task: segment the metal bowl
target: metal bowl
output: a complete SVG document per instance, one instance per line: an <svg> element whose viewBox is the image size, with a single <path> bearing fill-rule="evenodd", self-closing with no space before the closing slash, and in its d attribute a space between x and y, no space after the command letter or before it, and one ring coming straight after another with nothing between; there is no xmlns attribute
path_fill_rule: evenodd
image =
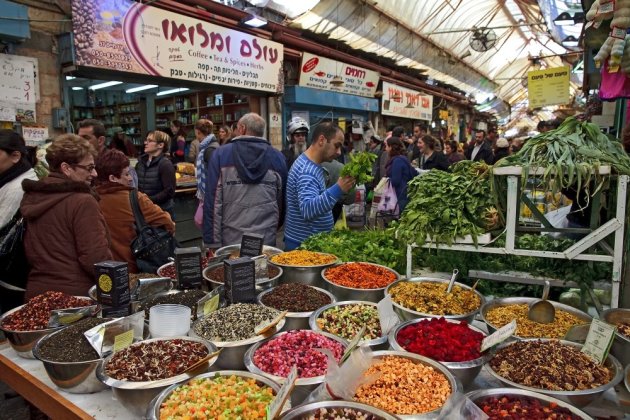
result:
<svg viewBox="0 0 630 420"><path fill-rule="evenodd" d="M270 336L270 334L258 335L249 338L245 340L226 342L214 341L210 341L202 337L195 333L194 328L196 323L201 322L199 318L192 326L189 332L189 336L212 343L217 348L222 349L218 359L215 364L217 368L231 370L245 370L245 365L244 358L246 353L251 346L262 341ZM287 319L282 319L275 328L275 332L282 330Z"/></svg>
<svg viewBox="0 0 630 420"><path fill-rule="evenodd" d="M286 320L283 330L284 331L294 330L299 329L309 329L309 317L316 311L310 311L308 312L288 312L285 318ZM328 291L314 286L309 286L327 295L330 299L331 303L335 303L336 299L334 295ZM274 287L258 294L257 298L257 302L263 306L267 306L262 303L262 298L267 294L273 291L276 288ZM273 309L279 309L271 307Z"/></svg>
<svg viewBox="0 0 630 420"><path fill-rule="evenodd" d="M283 272L279 280L279 284L290 283L300 283L312 286L326 287L321 276L321 273L323 269L338 263L339 261L336 256L326 253L319 253L317 254L327 255L335 257L335 260L330 263L310 266L300 266L275 263L270 259L269 263L283 269Z"/></svg>
<svg viewBox="0 0 630 420"><path fill-rule="evenodd" d="M337 284L328 279L325 272L331 267L327 267L321 271L321 276L326 285L327 289L331 291L340 300L351 300L368 301L378 303L384 296L384 292L387 286L385 287L374 289L366 289L346 287ZM392 284L400 279L400 274L388 267L382 265L371 263L363 262L360 264L366 264L384 269L392 273L396 276ZM339 265L350 264L348 263L343 263Z"/></svg>
<svg viewBox="0 0 630 420"><path fill-rule="evenodd" d="M282 420L300 420L306 418L310 415L317 413L321 408L350 408L362 413L371 414L375 420L397 420L398 417L372 406L355 402L345 401L322 401L303 405L292 409L282 416Z"/></svg>
<svg viewBox="0 0 630 420"><path fill-rule="evenodd" d="M461 390L461 389L456 379L445 366L440 363L433 360L413 353L387 350L389 351L379 351L373 352L373 358L380 359L389 356L396 356L408 359L417 364L421 364L432 367L444 375L447 379L451 388L451 394ZM433 411L420 414L404 415L392 413L401 419L411 419L415 420L428 419L433 419L437 418L441 410L441 407Z"/></svg>
<svg viewBox="0 0 630 420"><path fill-rule="evenodd" d="M254 378L259 385L265 385L273 389L275 395L280 391L280 385L264 376L244 371L226 370L219 370L221 371L210 372L199 375L191 379L192 380L207 378L213 378L217 376L232 376L232 375L244 378ZM165 389L151 401L147 410L145 418L149 420L160 420L160 409L163 402L168 399L172 392L183 384L174 384ZM287 401L284 406L283 410L287 410L291 407L290 402Z"/></svg>
<svg viewBox="0 0 630 420"><path fill-rule="evenodd" d="M518 396L533 398L544 404L552 403L567 409L574 415L579 417L583 420L593 420L593 418L581 410L559 399L539 393L522 389L508 388L494 388L492 389L485 389L472 391L466 394L466 396L475 403L481 401L487 397Z"/></svg>
<svg viewBox="0 0 630 420"><path fill-rule="evenodd" d="M321 375L316 377L304 378L297 378L294 389L291 395L291 402L294 407L302 403L315 388L325 381L325 375ZM280 332L270 337L266 340L255 344L248 349L244 356L244 363L248 371L265 376L281 384L285 381L286 378L273 375L269 373L262 371L259 367L254 364L253 357L258 348L267 342L287 333L288 332ZM317 333L340 343L345 347L348 345L348 342L334 335L322 332Z"/></svg>
<svg viewBox="0 0 630 420"><path fill-rule="evenodd" d="M345 301L335 302L325 306L313 312L309 319L309 326L311 330L319 332L326 332L321 330L317 324L317 320L323 312L333 307L360 304L368 305L376 307L378 305L374 302L351 300L353 301ZM371 340L364 340L360 342L360 344L370 346L374 350L383 350L387 348L387 334Z"/></svg>
<svg viewBox="0 0 630 420"><path fill-rule="evenodd" d="M586 390L574 391L557 391L547 390L529 387L509 380L501 376L492 369L489 363L490 361L486 364L487 369L490 374L507 386L540 393L557 398L578 407L583 407L589 404L595 400L605 392L619 383L623 378L623 372L622 367L618 360L612 355L608 355L607 359L604 361L604 365L613 372L613 379L608 383L598 387ZM563 344L569 345L580 349L583 345L565 340L533 339L525 339L522 341L558 341ZM497 347L497 351L510 345L514 345L514 342L501 344Z"/></svg>
<svg viewBox="0 0 630 420"><path fill-rule="evenodd" d="M171 385L185 381L195 376L198 371L188 372L169 378L153 381L135 382L115 379L109 376L105 372L105 367L114 355L112 354L100 363L96 371L96 377L106 385L111 387L115 398L128 410L138 418L142 417L152 399L163 390ZM190 337L170 337L168 338L158 338L146 340L139 343L179 339L203 343L207 347L209 354L217 350L215 346L206 341ZM208 362L210 367L217 361L216 355Z"/></svg>
<svg viewBox="0 0 630 420"><path fill-rule="evenodd" d="M470 386L478 375L482 368L484 363L491 357L487 352L480 357L469 361L461 362L450 362L438 361L442 364L458 379L464 388ZM400 330L407 326L415 324L427 319L428 318L418 319L405 322L397 326L391 330L388 336L388 340L390 345L393 350L407 352L397 341L397 337ZM486 336L486 334L481 330L471 325L467 326L472 330L478 332ZM459 323L459 321L455 320L447 319L446 322Z"/></svg>
<svg viewBox="0 0 630 420"><path fill-rule="evenodd" d="M486 317L487 313L494 308L518 304L528 304L538 299L537 298L523 297L509 297L507 298L501 298L490 301L482 305L480 312L481 317L487 326L490 334L494 333L498 328L489 322ZM584 323L591 323L592 317L584 312L568 305L553 301L548 301L554 306L557 311L562 310L576 316L584 321ZM521 338L534 338L532 337L521 337L514 335L513 337L520 339Z"/></svg>
<svg viewBox="0 0 630 420"><path fill-rule="evenodd" d="M614 356L616 357L623 366L630 365L630 338L622 334L618 331L615 331L615 337L610 352ZM606 310L601 313L600 318L606 322L615 325L622 322L630 323L630 309L615 308Z"/></svg>
<svg viewBox="0 0 630 420"><path fill-rule="evenodd" d="M630 365L627 365L624 372L624 382L627 390L630 392Z"/></svg>
<svg viewBox="0 0 630 420"><path fill-rule="evenodd" d="M10 345L20 357L28 359L36 359L32 351L37 341L43 337L64 327L63 326L38 330L20 331L9 330L1 327L2 323L6 317L16 312L26 305L22 305L20 306L8 311L0 316L0 329L5 335ZM75 297L87 300L91 300L88 297L80 296L75 296Z"/></svg>
<svg viewBox="0 0 630 420"><path fill-rule="evenodd" d="M151 278L144 278L140 279L135 289L131 291L131 301L141 301L158 294L170 291L173 287L174 280L168 277L153 277ZM96 284L89 289L88 294L89 297L96 302L98 302L97 295Z"/></svg>
<svg viewBox="0 0 630 420"><path fill-rule="evenodd" d="M273 266L280 272L277 275L266 280L262 281L256 281L255 286L256 292L258 293L276 286L279 280L283 274L283 269L277 266ZM217 263L211 264L204 268L202 272L203 279L207 282L211 290L223 285L223 282L218 282L212 279L209 275L210 271L211 271L223 265L223 262L219 262Z"/></svg>
<svg viewBox="0 0 630 420"><path fill-rule="evenodd" d="M229 255L238 250L240 256L240 252L241 244L235 244L226 246L220 248L215 251L214 255L218 257L218 256ZM263 245L263 254L267 255L268 257L274 255L279 254L285 252L278 248L266 245Z"/></svg>
<svg viewBox="0 0 630 420"><path fill-rule="evenodd" d="M457 315L440 315L418 312L402 306L392 300L392 303L394 310L403 321L406 321L421 318L437 318L442 317L446 319L459 320L466 320L470 325L473 321L476 314L485 302L485 297L478 291L474 289L474 293L480 298L480 307L473 311L465 314ZM400 280L391 284L386 288L385 293L386 295L390 295L390 289L401 282L407 281L420 283L424 282L441 283L448 284L450 280L424 277L418 277L407 280ZM472 287L466 285L455 281L455 285L462 287L463 289L472 290Z"/></svg>

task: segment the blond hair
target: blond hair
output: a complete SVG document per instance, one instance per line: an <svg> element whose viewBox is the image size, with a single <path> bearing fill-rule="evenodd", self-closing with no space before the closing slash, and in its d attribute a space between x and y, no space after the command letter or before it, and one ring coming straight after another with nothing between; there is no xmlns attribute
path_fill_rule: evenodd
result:
<svg viewBox="0 0 630 420"><path fill-rule="evenodd" d="M164 144L164 146L162 150L163 153L167 151L169 149L170 139L169 135L162 131L156 130L148 133L147 136L153 135L153 138L157 144Z"/></svg>

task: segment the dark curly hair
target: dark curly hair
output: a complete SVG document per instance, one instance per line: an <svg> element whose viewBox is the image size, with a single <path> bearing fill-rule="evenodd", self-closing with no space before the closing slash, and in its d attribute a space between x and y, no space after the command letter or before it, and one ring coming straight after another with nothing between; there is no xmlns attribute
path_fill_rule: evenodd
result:
<svg viewBox="0 0 630 420"><path fill-rule="evenodd" d="M390 158L399 155L405 155L406 153L406 149L400 138L391 136L388 140L387 138L386 143L390 148L389 153Z"/></svg>

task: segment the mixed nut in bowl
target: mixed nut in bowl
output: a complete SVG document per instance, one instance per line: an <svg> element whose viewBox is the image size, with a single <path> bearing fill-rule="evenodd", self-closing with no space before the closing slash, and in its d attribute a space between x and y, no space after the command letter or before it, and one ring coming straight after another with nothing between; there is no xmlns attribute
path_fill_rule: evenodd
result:
<svg viewBox="0 0 630 420"><path fill-rule="evenodd" d="M63 327L48 327L48 325L52 310L91 306L95 304L90 298L71 296L61 292L49 291L34 297L25 304L4 313L0 318L0 329L5 335L9 343L19 356L24 358L33 359L32 349L39 339ZM97 305L94 312L99 310Z"/></svg>
<svg viewBox="0 0 630 420"><path fill-rule="evenodd" d="M533 321L528 318L528 305L539 299L526 297L497 298L482 305L480 314L483 320L487 325L489 333L493 333L516 318L517 329L513 337L520 338L553 338L560 339L564 338L569 330L574 326L590 323L592 319L590 315L568 305L553 301L547 301L555 307L555 318L553 322L544 324Z"/></svg>
<svg viewBox="0 0 630 420"><path fill-rule="evenodd" d="M203 339L213 343L217 348L222 349L216 364L219 369L240 370L245 368L244 359L245 353L252 345L261 341L284 327L285 319L281 320L275 327L272 332L264 335L255 333L256 327L272 320L281 312L261 305L238 303L219 309L195 321L188 335Z"/></svg>
<svg viewBox="0 0 630 420"><path fill-rule="evenodd" d="M368 301L378 303L384 296L384 291L387 286L400 279L400 275L391 268L377 264L362 262L347 262L326 268L321 271L322 278L326 285L326 288L340 300L351 300Z"/></svg>
<svg viewBox="0 0 630 420"><path fill-rule="evenodd" d="M171 385L185 381L197 375L201 371L205 371L216 362L217 356L213 357L206 363L192 370L188 370L217 349L214 345L203 340L190 337L172 337L151 339L135 343L130 346L107 357L97 368L96 375L104 384L111 387L114 395L119 402L138 418L145 414L148 404L163 390Z"/></svg>
<svg viewBox="0 0 630 420"><path fill-rule="evenodd" d="M367 345L375 349L381 349L386 348L387 336L382 334L377 304L372 302L362 301L342 301L327 305L319 309L312 314L309 320L310 329L314 331L320 331L336 335L346 340L351 341L361 329L365 325L366 330L360 343L362 345Z"/></svg>
<svg viewBox="0 0 630 420"><path fill-rule="evenodd" d="M469 324L473 321L476 314L486 301L482 294L468 286L461 283L455 283L450 294L446 292L449 280L419 277L408 280L400 280L388 286L385 293L391 297L394 310L403 321L431 317L443 317L447 319L466 320Z"/></svg>
<svg viewBox="0 0 630 420"><path fill-rule="evenodd" d="M471 400L488 416L489 420L496 420L505 419L506 415L511 415L515 418L550 419L555 418L567 420L594 420L590 416L579 409L563 401L553 397L536 392L521 389L509 388L494 388L490 389L483 389L472 391L465 395Z"/></svg>
<svg viewBox="0 0 630 420"><path fill-rule="evenodd" d="M202 274L203 278L209 285L209 289L214 289L224 284L224 266L223 262L210 264L210 265L203 269ZM277 285L280 278L283 272L282 268L269 264L267 266L268 277L263 279L256 278L255 283L256 291L259 293Z"/></svg>
<svg viewBox="0 0 630 420"><path fill-rule="evenodd" d="M630 365L630 309L615 308L603 311L600 315L600 318L607 323L617 326L617 330L615 333L615 337L610 351L612 355L616 357L623 366Z"/></svg>
<svg viewBox="0 0 630 420"><path fill-rule="evenodd" d="M264 306L272 308L279 311L288 311L285 318L284 330L309 329L309 318L313 312L324 306L336 302L335 296L323 289L298 283L290 283L276 286L260 293L257 298L258 303Z"/></svg>
<svg viewBox="0 0 630 420"><path fill-rule="evenodd" d="M483 331L465 322L442 318L425 318L405 322L392 329L388 337L391 348L397 351L405 351L420 355L442 363L461 383L464 388L468 387L478 375L489 356L481 353L481 344L486 335Z"/></svg>
<svg viewBox="0 0 630 420"><path fill-rule="evenodd" d="M225 255L229 255L229 258L232 259L239 258L241 245L239 244L233 244L235 245L230 245L217 249L214 254L217 257ZM268 258L274 255L279 254L284 252L283 250L278 248L266 245L263 245L262 251L264 256L265 254Z"/></svg>
<svg viewBox="0 0 630 420"><path fill-rule="evenodd" d="M291 331L278 333L266 340L255 344L245 353L245 367L251 372L266 376L279 383L283 383L295 364L297 368L298 378L291 396L292 405L296 406L302 402L324 379L328 365L328 358L317 349L329 349L336 360L340 361L347 345L346 341L331 334L306 330L293 330Z"/></svg>
<svg viewBox="0 0 630 420"><path fill-rule="evenodd" d="M350 419L375 420L396 420L399 418L389 413L372 406L355 402L347 401L322 401L298 406L283 414L282 420L327 420Z"/></svg>
<svg viewBox="0 0 630 420"><path fill-rule="evenodd" d="M275 255L269 258L269 263L281 268L283 271L279 281L280 284L289 283L300 283L313 286L325 287L321 275L322 269L333 265L338 262L338 258L331 254L300 250L294 250Z"/></svg>
<svg viewBox="0 0 630 420"><path fill-rule="evenodd" d="M618 384L623 378L622 368L616 358L609 355L602 365L579 349L583 345L563 340L541 339L524 339L499 345L494 355L486 365L490 374L508 386L540 393L560 399L578 407L582 407L589 404L610 388Z"/></svg>
<svg viewBox="0 0 630 420"><path fill-rule="evenodd" d="M280 389L280 385L262 375L242 371L222 370L202 374L195 377L182 384L171 385L151 401L147 410L145 418L151 420L156 420L170 418L185 418L195 413L200 413L205 418L219 418L227 413L238 413L239 418L249 419L253 418L266 419L266 409ZM290 409L290 403L286 402L284 409Z"/></svg>

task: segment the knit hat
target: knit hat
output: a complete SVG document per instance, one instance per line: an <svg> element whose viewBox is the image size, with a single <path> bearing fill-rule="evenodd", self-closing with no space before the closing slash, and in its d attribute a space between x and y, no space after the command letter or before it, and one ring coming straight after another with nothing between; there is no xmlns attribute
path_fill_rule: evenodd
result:
<svg viewBox="0 0 630 420"><path fill-rule="evenodd" d="M508 140L504 138L499 138L496 142L496 147L499 148L508 148L509 146Z"/></svg>
<svg viewBox="0 0 630 420"><path fill-rule="evenodd" d="M23 137L14 131L7 129L2 129L0 132L0 149L6 151L7 153L11 153L15 151L19 151L22 155L26 155L26 146Z"/></svg>

